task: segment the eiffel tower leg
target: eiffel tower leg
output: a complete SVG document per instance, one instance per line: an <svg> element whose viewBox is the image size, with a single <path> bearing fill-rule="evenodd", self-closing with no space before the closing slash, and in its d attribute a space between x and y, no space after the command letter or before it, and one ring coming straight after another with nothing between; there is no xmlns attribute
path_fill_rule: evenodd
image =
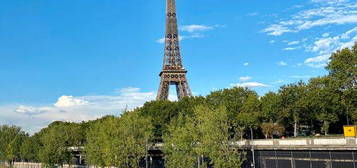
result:
<svg viewBox="0 0 357 168"><path fill-rule="evenodd" d="M192 96L190 89L188 85L187 81L181 81L183 82L178 82L176 85L177 95L178 93L178 98L179 100L183 98L183 97Z"/></svg>
<svg viewBox="0 0 357 168"><path fill-rule="evenodd" d="M179 100L183 98L185 95L184 91L183 88L184 90L182 83L183 82L180 82L176 83L176 86L177 96Z"/></svg>
<svg viewBox="0 0 357 168"><path fill-rule="evenodd" d="M170 83L167 81L161 80L159 89L158 91L157 100L167 100L169 95L169 87Z"/></svg>
<svg viewBox="0 0 357 168"><path fill-rule="evenodd" d="M187 81L186 80L183 84L184 86L186 95L184 96L192 96L192 94L191 90Z"/></svg>

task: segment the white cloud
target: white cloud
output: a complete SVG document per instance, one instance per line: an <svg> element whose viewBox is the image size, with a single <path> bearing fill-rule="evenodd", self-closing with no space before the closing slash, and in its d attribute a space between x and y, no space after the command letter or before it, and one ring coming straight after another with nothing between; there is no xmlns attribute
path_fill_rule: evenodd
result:
<svg viewBox="0 0 357 168"><path fill-rule="evenodd" d="M227 26L225 25L220 25L218 24L210 26L212 25L205 25L193 24L191 25L184 25L180 26L180 30L184 32L194 33L197 32L207 31L212 30L218 28L223 28Z"/></svg>
<svg viewBox="0 0 357 168"><path fill-rule="evenodd" d="M294 47L289 47L282 49L285 51L290 51L298 49Z"/></svg>
<svg viewBox="0 0 357 168"><path fill-rule="evenodd" d="M283 61L279 61L277 64L280 66L287 66L288 64L287 63Z"/></svg>
<svg viewBox="0 0 357 168"><path fill-rule="evenodd" d="M297 27L299 31L300 30L304 30L319 26L329 25L332 24L336 24L341 25L339 24L353 23L357 23L357 15L353 15L351 16L336 16L329 18L325 18L313 21L307 21Z"/></svg>
<svg viewBox="0 0 357 168"><path fill-rule="evenodd" d="M58 100L54 105L54 106L59 107L68 107L79 106L88 105L89 102L85 100L84 100L81 98L75 98L72 96L67 96L63 95L65 96L61 96Z"/></svg>
<svg viewBox="0 0 357 168"><path fill-rule="evenodd" d="M307 50L318 54L318 56L314 57L307 58L304 62L305 65L315 68L321 68L326 66L329 60L330 55L337 50L339 50L352 47L357 40L357 27L355 27L339 35L331 37L322 35L322 37L318 38L314 41L312 45L306 47Z"/></svg>
<svg viewBox="0 0 357 168"><path fill-rule="evenodd" d="M296 45L300 43L300 41L290 41L292 42L288 42L287 45Z"/></svg>
<svg viewBox="0 0 357 168"><path fill-rule="evenodd" d="M326 66L329 59L330 55L320 55L322 56L313 57L309 58L304 61L304 65L305 64L308 66L315 68L321 68Z"/></svg>
<svg viewBox="0 0 357 168"><path fill-rule="evenodd" d="M218 28L223 28L226 26L224 25L215 25L211 26L205 25L199 25L193 24L191 25L185 25L181 26L180 30L187 33L183 35L180 35L179 38L180 41L189 39L202 38L204 37L204 34L201 32L208 31ZM165 43L165 38L163 37L164 38L157 39L156 42L161 44Z"/></svg>
<svg viewBox="0 0 357 168"><path fill-rule="evenodd" d="M239 80L245 82L243 81L248 81L252 79L252 77L248 76L243 76L245 77L240 77Z"/></svg>
<svg viewBox="0 0 357 168"><path fill-rule="evenodd" d="M322 34L322 37L329 37L331 35L329 33L326 33Z"/></svg>
<svg viewBox="0 0 357 168"><path fill-rule="evenodd" d="M348 1L338 0L315 0L313 1L320 4L311 6L313 7L309 9L304 9L299 12L292 15L287 18L283 19L278 19L279 21L271 24L264 29L262 31L270 35L276 36L280 36L286 33L293 32L298 32L316 27L324 26L329 25L333 25L352 24L357 23L357 5L354 3L349 3Z"/></svg>
<svg viewBox="0 0 357 168"><path fill-rule="evenodd" d="M323 62L329 59L329 55L323 55L321 56L315 57L306 59L305 62L306 63L321 62Z"/></svg>
<svg viewBox="0 0 357 168"><path fill-rule="evenodd" d="M269 34L267 35L278 36L279 36L285 33L289 32L293 32L294 31L285 26L277 24L272 24L274 25L271 25L263 30L263 32L265 32Z"/></svg>
<svg viewBox="0 0 357 168"><path fill-rule="evenodd" d="M314 31L308 32L311 37L298 41L287 42L288 47L284 48L283 50L288 51L304 48L304 51L314 53L309 58L305 58L304 63L298 65L304 65L315 68L321 68L327 65L330 55L337 50L350 47L357 41L357 28L355 25L357 22L357 3L347 0L312 0L310 6L306 8L301 8L298 12L294 13L287 17L275 19L276 21L267 26L263 31L269 35L280 36L286 33L296 33L309 30L315 28L314 30L320 27L318 35L310 32L316 32ZM335 35L331 33L335 31L328 30L338 26L342 27L343 24L343 28L348 27L350 28L343 33ZM325 30L329 32L319 33Z"/></svg>
<svg viewBox="0 0 357 168"><path fill-rule="evenodd" d="M246 66L249 66L249 63L247 62L242 65Z"/></svg>
<svg viewBox="0 0 357 168"><path fill-rule="evenodd" d="M243 83L231 84L232 87L245 87L249 88L262 87L268 87L270 86L262 83L256 82L245 82Z"/></svg>
<svg viewBox="0 0 357 168"><path fill-rule="evenodd" d="M211 26L203 25L198 25L194 24L192 25L185 25L181 26L180 30L185 31L191 33L199 31L204 31L211 30L215 27Z"/></svg>
<svg viewBox="0 0 357 168"><path fill-rule="evenodd" d="M277 41L274 40L270 40L269 43L273 44Z"/></svg>
<svg viewBox="0 0 357 168"><path fill-rule="evenodd" d="M164 37L157 40L156 41L156 42L161 44L165 43L165 38Z"/></svg>
<svg viewBox="0 0 357 168"><path fill-rule="evenodd" d="M312 47L312 51L316 52L320 52L322 55L322 53L331 52L332 48L330 47L335 47L337 44L339 40L339 37L325 37L327 38L322 38L317 40L317 41L314 42L314 46Z"/></svg>
<svg viewBox="0 0 357 168"><path fill-rule="evenodd" d="M49 109L45 107L41 108L37 108L29 106L20 105L20 106L15 109L15 113L16 112L20 114L23 114L31 116L32 115L37 115L48 111Z"/></svg>
<svg viewBox="0 0 357 168"><path fill-rule="evenodd" d="M171 94L169 94L168 100L173 101L178 101L178 99L177 95Z"/></svg>
<svg viewBox="0 0 357 168"><path fill-rule="evenodd" d="M0 124L15 124L32 133L36 132L50 123L54 121L62 121L77 122L93 120L106 115L119 115L125 108L132 109L142 106L145 102L154 100L156 96L154 92L143 92L138 88L128 87L130 88L125 88L115 91L113 95L96 95L76 97L77 96L61 96L56 103L52 105L42 106L13 105L11 106L0 106Z"/></svg>
<svg viewBox="0 0 357 168"><path fill-rule="evenodd" d="M203 34L195 33L196 34L185 35L179 36L179 41L190 39L201 38L205 37L204 36ZM165 43L165 38L161 38L155 41L158 43L163 44Z"/></svg>
<svg viewBox="0 0 357 168"><path fill-rule="evenodd" d="M357 34L357 27L354 28L346 32L341 35L341 39L350 39L351 38L351 34Z"/></svg>
<svg viewBox="0 0 357 168"><path fill-rule="evenodd" d="M346 2L346 0L312 0L312 2L317 3L327 3L332 4Z"/></svg>

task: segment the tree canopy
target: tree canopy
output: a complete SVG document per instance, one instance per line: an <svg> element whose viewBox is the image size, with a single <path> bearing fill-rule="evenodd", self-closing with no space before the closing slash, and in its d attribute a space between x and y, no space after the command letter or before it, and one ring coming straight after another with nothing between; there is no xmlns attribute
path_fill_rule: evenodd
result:
<svg viewBox="0 0 357 168"><path fill-rule="evenodd" d="M72 147L84 147L88 164L100 166L139 167L142 163L147 151L148 144L164 142L164 151L167 167L193 167L198 164L213 165L218 168L233 167L242 164L242 155L236 148L231 146L233 142L243 138L250 138L250 130L254 130L254 138L273 138L277 136L296 136L303 135L303 128L310 128L310 134L341 134L343 125L357 123L357 44L351 49L347 48L333 53L326 68L329 73L325 76L314 77L305 82L301 81L282 86L277 92L269 92L261 96L251 89L238 87L224 89L212 92L206 96L188 97L176 102L164 101L153 101L145 103L142 107L126 112L119 116L106 116L94 121L75 123L57 121L35 134L30 136L18 127L5 125L0 126L0 160L9 162L20 161L42 162L49 166L71 164L72 154L68 149Z"/></svg>

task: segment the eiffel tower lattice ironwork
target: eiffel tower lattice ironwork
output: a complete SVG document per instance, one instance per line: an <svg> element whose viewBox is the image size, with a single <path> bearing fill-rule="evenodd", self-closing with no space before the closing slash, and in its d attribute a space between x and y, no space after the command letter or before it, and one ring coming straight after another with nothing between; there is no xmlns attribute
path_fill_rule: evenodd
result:
<svg viewBox="0 0 357 168"><path fill-rule="evenodd" d="M180 54L179 39L177 22L176 5L176 0L167 0L166 17L166 23L165 46L165 52L163 64L163 69L160 74L161 81L160 86L158 91L157 100L167 100L169 95L169 89L171 84L176 86L177 95L178 99L182 99L184 97L188 96L192 96L191 90L190 90L186 76L187 72L183 66L182 62L182 58Z"/></svg>

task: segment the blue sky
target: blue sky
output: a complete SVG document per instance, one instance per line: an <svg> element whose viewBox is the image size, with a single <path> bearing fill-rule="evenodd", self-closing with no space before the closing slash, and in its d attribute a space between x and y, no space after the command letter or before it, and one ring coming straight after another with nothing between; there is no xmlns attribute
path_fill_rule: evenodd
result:
<svg viewBox="0 0 357 168"><path fill-rule="evenodd" d="M160 39L164 36L165 14L165 0L110 0L106 1L92 0L67 0L57 1L35 0L0 0L0 124L16 124L33 133L55 120L72 121L91 120L107 114L119 114L125 107L132 108L142 105L145 101L155 99L159 81L158 75L162 67L163 45ZM191 88L195 95L205 95L214 90L236 86L250 87L262 95L269 91L276 91L281 85L327 74L324 68L331 53L338 49L351 46L357 39L357 2L350 0L255 0L245 1L223 0L177 0L177 7L180 30L182 54Z"/></svg>

